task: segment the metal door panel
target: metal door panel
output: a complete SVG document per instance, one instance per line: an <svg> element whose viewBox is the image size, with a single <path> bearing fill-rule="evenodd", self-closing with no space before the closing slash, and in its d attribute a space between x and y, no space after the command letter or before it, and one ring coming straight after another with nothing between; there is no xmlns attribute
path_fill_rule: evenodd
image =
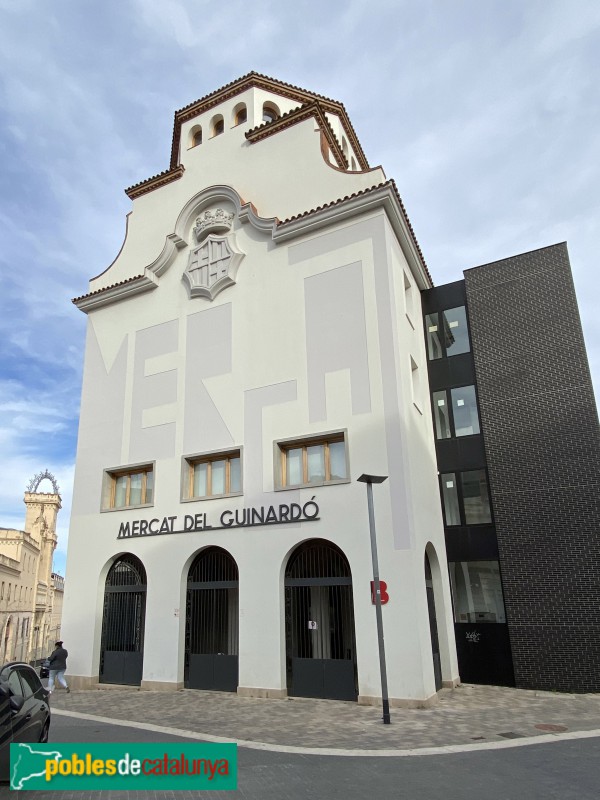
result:
<svg viewBox="0 0 600 800"><path fill-rule="evenodd" d="M235 692L238 685L238 655L211 654L199 655L190 654L190 660L187 687L194 689Z"/></svg>
<svg viewBox="0 0 600 800"><path fill-rule="evenodd" d="M234 560L226 551L216 547L210 547L200 553L191 565L188 575L186 609L185 678L185 684L187 688L217 691L236 691L238 684L238 628L239 624L238 571Z"/></svg>
<svg viewBox="0 0 600 800"><path fill-rule="evenodd" d="M140 685L142 680L146 593L146 574L143 566L137 557L127 553L112 565L107 576L106 581L104 601L99 682L127 685Z"/></svg>
<svg viewBox="0 0 600 800"><path fill-rule="evenodd" d="M292 677L291 692L292 696L305 697L324 698L323 664L324 660L320 659L302 658L292 658Z"/></svg>
<svg viewBox="0 0 600 800"><path fill-rule="evenodd" d="M212 689L214 677L214 660L215 656L212 654L190 654L188 679L186 683L187 688L194 689L204 689L208 690Z"/></svg>
<svg viewBox="0 0 600 800"><path fill-rule="evenodd" d="M143 672L143 652L126 652L121 655L123 655L123 662L122 683L126 685L140 685L141 683Z"/></svg>
<svg viewBox="0 0 600 800"><path fill-rule="evenodd" d="M354 622L351 573L346 558L336 546L324 540L310 540L297 548L289 560L285 578L285 595L287 678L289 693L294 696L356 700L357 696Z"/></svg>
<svg viewBox="0 0 600 800"><path fill-rule="evenodd" d="M324 696L333 699L355 701L357 697L354 662L347 659L331 659L323 661L324 674L323 678L324 690Z"/></svg>

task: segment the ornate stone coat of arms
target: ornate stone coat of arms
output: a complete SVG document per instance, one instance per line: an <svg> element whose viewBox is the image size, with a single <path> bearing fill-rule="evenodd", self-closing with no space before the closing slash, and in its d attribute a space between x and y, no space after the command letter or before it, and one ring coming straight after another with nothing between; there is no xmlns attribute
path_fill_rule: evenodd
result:
<svg viewBox="0 0 600 800"><path fill-rule="evenodd" d="M198 245L191 251L186 269L182 275L191 297L205 297L212 300L226 287L234 284L237 271L244 255L237 247L231 230L234 214L219 208L213 210L206 210L197 218L193 232Z"/></svg>

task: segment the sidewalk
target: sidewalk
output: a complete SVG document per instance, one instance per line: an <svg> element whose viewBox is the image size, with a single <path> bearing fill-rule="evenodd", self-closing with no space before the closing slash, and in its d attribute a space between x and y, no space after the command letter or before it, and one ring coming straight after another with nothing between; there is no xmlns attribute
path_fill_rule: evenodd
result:
<svg viewBox="0 0 600 800"><path fill-rule="evenodd" d="M489 686L462 685L454 689L443 689L438 704L432 709L391 709L391 725L382 725L381 709L346 702L297 698L282 700L243 698L235 694L186 690L169 693L122 688L65 692L57 689L50 698L53 709L193 732L230 741L261 743L287 747L360 750L367 751L416 749L503 741L577 731L600 731L600 694L576 695L531 691Z"/></svg>

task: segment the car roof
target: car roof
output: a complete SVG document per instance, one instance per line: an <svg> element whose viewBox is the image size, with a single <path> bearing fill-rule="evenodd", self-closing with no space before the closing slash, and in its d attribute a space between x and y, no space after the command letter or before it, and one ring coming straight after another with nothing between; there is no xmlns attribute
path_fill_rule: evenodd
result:
<svg viewBox="0 0 600 800"><path fill-rule="evenodd" d="M0 667L0 672L8 668L21 667L25 667L33 670L33 667L29 664L25 662L8 662Z"/></svg>

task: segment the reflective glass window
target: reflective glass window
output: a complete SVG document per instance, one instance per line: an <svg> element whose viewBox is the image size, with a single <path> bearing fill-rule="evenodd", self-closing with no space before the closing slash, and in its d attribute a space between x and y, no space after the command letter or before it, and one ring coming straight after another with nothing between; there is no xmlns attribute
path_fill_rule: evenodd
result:
<svg viewBox="0 0 600 800"><path fill-rule="evenodd" d="M447 393L444 389L441 391L433 392L432 396L433 404L433 412L437 439L441 439L450 438L452 435Z"/></svg>
<svg viewBox="0 0 600 800"><path fill-rule="evenodd" d="M117 508L124 507L126 504L126 495L127 483L128 479L127 476L120 476L116 478L115 487L115 494L114 507Z"/></svg>
<svg viewBox="0 0 600 800"><path fill-rule="evenodd" d="M331 482L347 479L346 454L346 448L345 441L342 435L336 434L330 438L315 441L316 437L307 440L290 443L280 443L281 461L280 481L282 486L321 485Z"/></svg>
<svg viewBox="0 0 600 800"><path fill-rule="evenodd" d="M498 561L469 561L467 562L450 562L449 567L454 609L454 618L456 622L471 623L502 623L506 622L499 566Z"/></svg>
<svg viewBox="0 0 600 800"><path fill-rule="evenodd" d="M465 521L467 525L487 524L491 522L491 515L487 479L485 470L476 470L461 473L463 504L465 516Z"/></svg>
<svg viewBox="0 0 600 800"><path fill-rule="evenodd" d="M325 477L325 454L323 445L309 446L307 450L308 482L311 483L320 483L324 481Z"/></svg>
<svg viewBox="0 0 600 800"><path fill-rule="evenodd" d="M195 497L203 497L207 495L208 487L208 464L204 463L199 463L194 465L194 472L193 495Z"/></svg>
<svg viewBox="0 0 600 800"><path fill-rule="evenodd" d="M297 485L303 482L302 448L293 448L287 451L287 457L286 461L287 469L287 485Z"/></svg>
<svg viewBox="0 0 600 800"><path fill-rule="evenodd" d="M211 486L211 492L213 495L224 494L226 491L226 462L222 460L211 462L212 479Z"/></svg>
<svg viewBox="0 0 600 800"><path fill-rule="evenodd" d="M129 505L140 505L142 502L142 485L143 475L140 473L130 475L130 494Z"/></svg>
<svg viewBox="0 0 600 800"><path fill-rule="evenodd" d="M470 351L470 344L466 316L466 308L463 306L443 311L444 331L444 338L446 354L448 356L464 353Z"/></svg>
<svg viewBox="0 0 600 800"><path fill-rule="evenodd" d="M425 326L428 356L429 360L435 360L445 357L449 357L470 351L470 342L467 324L467 318L465 305L438 312L427 314L425 318Z"/></svg>
<svg viewBox="0 0 600 800"><path fill-rule="evenodd" d="M201 457L187 458L188 472L187 484L184 488L183 493L184 499L203 499L208 497L228 495L241 492L241 460L239 450L232 453L207 455Z"/></svg>
<svg viewBox="0 0 600 800"><path fill-rule="evenodd" d="M130 472L120 472L115 473L105 472L105 480L103 496L103 505L105 509L112 508L116 509L149 504L152 503L153 472L152 467L148 466L136 469Z"/></svg>
<svg viewBox="0 0 600 800"><path fill-rule="evenodd" d="M145 503L153 503L153 471L151 470L145 473L146 480L145 495Z"/></svg>
<svg viewBox="0 0 600 800"><path fill-rule="evenodd" d="M443 506L445 521L446 526L460 525L461 523L459 502L457 488L456 476L453 472L441 475L441 481Z"/></svg>
<svg viewBox="0 0 600 800"><path fill-rule="evenodd" d="M443 357L443 353L441 344L439 328L439 315L436 313L426 315L426 322L425 320L428 354L429 360L435 360Z"/></svg>
<svg viewBox="0 0 600 800"><path fill-rule="evenodd" d="M475 389L473 385L451 389L452 409L454 420L454 429L456 437L479 434L480 430Z"/></svg>
<svg viewBox="0 0 600 800"><path fill-rule="evenodd" d="M343 480L347 478L346 469L345 443L342 441L338 442L333 442L329 444L330 467L330 476L332 480Z"/></svg>
<svg viewBox="0 0 600 800"><path fill-rule="evenodd" d="M241 460L238 456L234 458L230 459L230 492L241 492Z"/></svg>

